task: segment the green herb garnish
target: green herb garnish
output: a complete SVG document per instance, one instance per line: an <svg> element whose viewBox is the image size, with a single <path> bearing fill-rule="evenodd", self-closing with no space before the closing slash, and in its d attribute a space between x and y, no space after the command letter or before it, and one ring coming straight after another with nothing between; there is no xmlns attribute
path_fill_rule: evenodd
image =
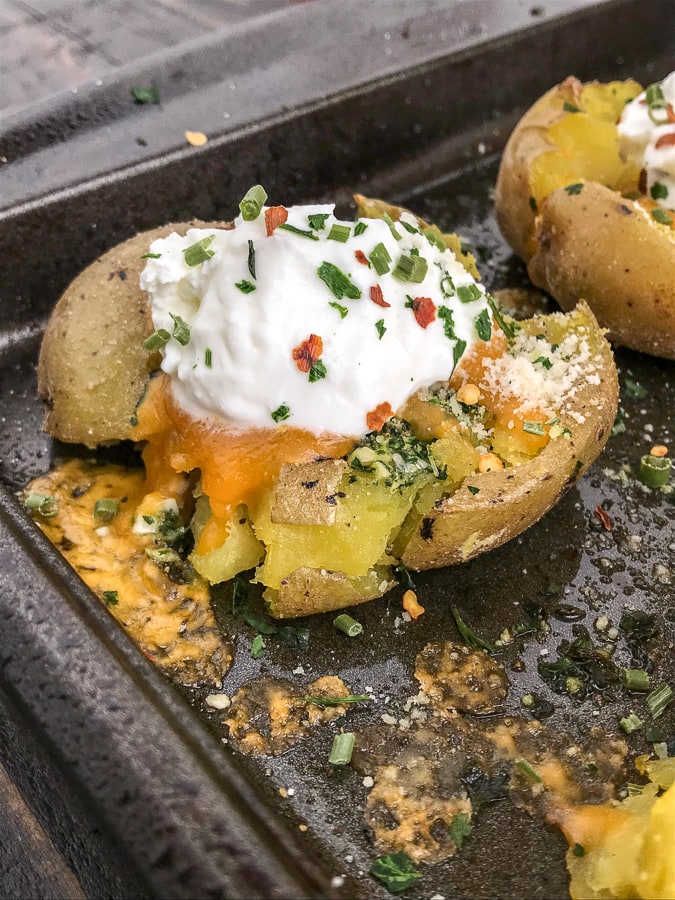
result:
<svg viewBox="0 0 675 900"><path fill-rule="evenodd" d="M634 711L631 711L627 717L621 718L619 723L621 728L626 734L630 734L642 727L643 723Z"/></svg>
<svg viewBox="0 0 675 900"><path fill-rule="evenodd" d="M478 337L483 341L489 341L492 333L492 323L488 309L483 309L479 315L475 318L475 326Z"/></svg>
<svg viewBox="0 0 675 900"><path fill-rule="evenodd" d="M448 339L456 340L456 334L454 330L454 320L452 312L449 308L444 305L440 305L437 309L437 317L443 321L444 334Z"/></svg>
<svg viewBox="0 0 675 900"><path fill-rule="evenodd" d="M253 659L258 659L265 655L265 645L264 640L261 634L257 634L251 643L250 654Z"/></svg>
<svg viewBox="0 0 675 900"><path fill-rule="evenodd" d="M205 350L205 357L204 361L207 368L212 368L212 350L208 346Z"/></svg>
<svg viewBox="0 0 675 900"><path fill-rule="evenodd" d="M572 848L572 852L575 857L583 857L585 854L585 849L580 843L575 843Z"/></svg>
<svg viewBox="0 0 675 900"><path fill-rule="evenodd" d="M45 518L53 518L58 514L59 508L58 500L50 495L35 493L29 493L24 500L24 506L28 511L37 513Z"/></svg>
<svg viewBox="0 0 675 900"><path fill-rule="evenodd" d="M481 298L482 293L475 283L470 285L460 286L457 290L457 296L462 303L468 303Z"/></svg>
<svg viewBox="0 0 675 900"><path fill-rule="evenodd" d="M384 320L380 318L375 324L376 329L378 334L380 341L387 330L384 324Z"/></svg>
<svg viewBox="0 0 675 900"><path fill-rule="evenodd" d="M478 494L480 492L480 488L477 487L472 485L467 485L467 488L470 493L474 495Z"/></svg>
<svg viewBox="0 0 675 900"><path fill-rule="evenodd" d="M328 305L338 311L341 319L345 318L349 311L347 307L343 306L335 301L331 301Z"/></svg>
<svg viewBox="0 0 675 900"><path fill-rule="evenodd" d="M467 346L467 342L463 340L457 340L453 348L453 371L459 362Z"/></svg>
<svg viewBox="0 0 675 900"><path fill-rule="evenodd" d="M131 95L135 103L140 104L160 104L160 96L159 89L154 85L150 86L134 86L130 88Z"/></svg>
<svg viewBox="0 0 675 900"><path fill-rule="evenodd" d="M102 597L105 603L110 606L116 606L118 603L118 590L107 590L102 592Z"/></svg>
<svg viewBox="0 0 675 900"><path fill-rule="evenodd" d="M541 356L533 361L533 364L539 364L547 370L551 369L553 364L549 358ZM545 424L555 424L552 422L548 422Z"/></svg>
<svg viewBox="0 0 675 900"><path fill-rule="evenodd" d="M96 501L93 514L95 520L105 522L110 522L116 517L119 512L120 504L118 500L111 498L103 498Z"/></svg>
<svg viewBox="0 0 675 900"><path fill-rule="evenodd" d="M287 419L290 417L290 408L285 404L281 404L278 408L271 413L272 419L277 423L278 423Z"/></svg>
<svg viewBox="0 0 675 900"><path fill-rule="evenodd" d="M173 337L180 345L185 346L190 342L190 329L187 323L178 315L170 314L174 323L173 332Z"/></svg>
<svg viewBox="0 0 675 900"><path fill-rule="evenodd" d="M651 197L656 201L661 200L667 199L669 192L667 186L664 184L659 182L655 182L652 186L650 190Z"/></svg>
<svg viewBox="0 0 675 900"><path fill-rule="evenodd" d="M333 619L333 626L338 630L350 637L355 637L363 632L363 626L356 620L347 614L342 614Z"/></svg>
<svg viewBox="0 0 675 900"><path fill-rule="evenodd" d="M385 222L388 226L393 237L399 242L402 238L401 234L397 230L394 223L389 214L385 212L382 217Z"/></svg>
<svg viewBox="0 0 675 900"><path fill-rule="evenodd" d="M331 228L327 236L327 240L333 240L342 243L346 243L351 235L351 227L337 223L334 223Z"/></svg>
<svg viewBox="0 0 675 900"><path fill-rule="evenodd" d="M487 302L491 308L496 321L504 333L508 341L512 341L520 327L515 321L511 320L503 310L498 302L491 295L486 295Z"/></svg>
<svg viewBox="0 0 675 900"><path fill-rule="evenodd" d="M473 828L470 815L467 813L458 813L453 818L449 826L449 832L450 836L457 848L461 850L466 839L471 833Z"/></svg>
<svg viewBox="0 0 675 900"><path fill-rule="evenodd" d="M351 280L348 276L332 263L324 261L317 270L317 273L338 300L342 299L346 297L350 299L359 299L362 295L361 291Z"/></svg>
<svg viewBox="0 0 675 900"><path fill-rule="evenodd" d="M278 229L287 231L299 236L307 238L314 241L318 241L320 237L310 230L304 230L285 222L278 225Z"/></svg>
<svg viewBox="0 0 675 900"><path fill-rule="evenodd" d="M351 759L355 742L355 733L346 732L335 735L332 746L329 758L329 764L343 766L348 764Z"/></svg>
<svg viewBox="0 0 675 900"><path fill-rule="evenodd" d="M387 273L390 271L390 265L392 261L390 254L384 244L380 242L373 249L369 257L368 257L379 276Z"/></svg>
<svg viewBox="0 0 675 900"><path fill-rule="evenodd" d="M215 238L215 235L208 235L197 242L184 249L183 253L185 264L189 267L196 267L214 256L216 252L208 248Z"/></svg>
<svg viewBox="0 0 675 900"><path fill-rule="evenodd" d="M542 782L542 778L528 761L523 758L515 759L514 768L526 775L530 780L536 783Z"/></svg>
<svg viewBox="0 0 675 900"><path fill-rule="evenodd" d="M668 212L660 207L657 207L650 212L654 220L661 224L668 226L672 226L672 219Z"/></svg>
<svg viewBox="0 0 675 900"><path fill-rule="evenodd" d="M494 653L495 648L477 635L464 621L456 606L452 606L451 611L462 640L465 645L473 650L482 649L489 653Z"/></svg>
<svg viewBox="0 0 675 900"><path fill-rule="evenodd" d="M426 276L428 269L428 264L425 258L418 255L409 254L402 254L399 259L392 273L392 275L402 282L421 283Z"/></svg>
<svg viewBox="0 0 675 900"><path fill-rule="evenodd" d="M656 82L648 86L645 91L645 99L648 106L648 114L651 120L657 125L664 124L668 121L667 110L667 102L662 90L661 83ZM665 115L659 115L659 110L666 110Z"/></svg>
<svg viewBox="0 0 675 900"><path fill-rule="evenodd" d="M360 220L355 224L354 231L354 235L359 236L363 234L367 230L368 224Z"/></svg>
<svg viewBox="0 0 675 900"><path fill-rule="evenodd" d="M257 219L268 197L267 193L261 185L255 185L249 189L239 204L242 217L245 221L252 221Z"/></svg>
<svg viewBox="0 0 675 900"><path fill-rule="evenodd" d="M247 294L251 293L256 290L256 286L247 280L243 280L235 283L235 287L239 289L242 293Z"/></svg>
<svg viewBox="0 0 675 900"><path fill-rule="evenodd" d="M655 720L661 716L672 699L673 695L672 688L667 684L662 684L644 698L649 709L652 719Z"/></svg>
<svg viewBox="0 0 675 900"><path fill-rule="evenodd" d="M571 113L578 113L583 111L575 105L567 101L563 103L563 111Z"/></svg>
<svg viewBox="0 0 675 900"><path fill-rule="evenodd" d="M620 671L621 681L628 690L639 692L645 692L650 690L651 686L649 673L642 669L629 669L625 668Z"/></svg>
<svg viewBox="0 0 675 900"><path fill-rule="evenodd" d="M370 875L383 883L390 892L397 893L404 891L421 877L408 854L403 851L384 855L375 860L369 871Z"/></svg>
<svg viewBox="0 0 675 900"><path fill-rule="evenodd" d="M643 455L640 460L639 479L646 486L652 488L657 488L665 486L670 480L672 468L672 461L670 457L654 457L650 455Z"/></svg>
<svg viewBox="0 0 675 900"><path fill-rule="evenodd" d="M248 242L248 251L247 262L249 273L251 274L252 278L256 279L255 251L254 244L253 240L249 239Z"/></svg>
<svg viewBox="0 0 675 900"><path fill-rule="evenodd" d="M310 367L308 378L312 383L325 378L327 374L327 370L323 361L319 359Z"/></svg>
<svg viewBox="0 0 675 900"><path fill-rule="evenodd" d="M301 701L322 707L336 707L345 704L352 704L371 700L370 695L347 695L343 697L311 696L304 696L299 698Z"/></svg>
<svg viewBox="0 0 675 900"><path fill-rule="evenodd" d="M584 186L584 182L578 182L566 186L565 189L566 193L571 196L580 194Z"/></svg>
<svg viewBox="0 0 675 900"><path fill-rule="evenodd" d="M541 422L525 420L522 426L522 430L527 433L539 436L545 436L546 433L544 427Z"/></svg>
<svg viewBox="0 0 675 900"><path fill-rule="evenodd" d="M329 213L318 213L308 215L308 222L311 228L318 231L324 230L326 221L329 217Z"/></svg>
<svg viewBox="0 0 675 900"><path fill-rule="evenodd" d="M153 253L149 252L144 254L139 258L144 259L156 259L161 258L162 253Z"/></svg>
<svg viewBox="0 0 675 900"><path fill-rule="evenodd" d="M164 329L158 329L151 334L143 343L145 349L151 352L155 352L164 347L171 337L170 333Z"/></svg>

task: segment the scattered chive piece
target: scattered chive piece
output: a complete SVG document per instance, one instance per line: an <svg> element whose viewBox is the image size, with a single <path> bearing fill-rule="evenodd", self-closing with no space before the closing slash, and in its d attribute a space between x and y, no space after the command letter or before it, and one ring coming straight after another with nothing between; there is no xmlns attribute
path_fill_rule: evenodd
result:
<svg viewBox="0 0 675 900"><path fill-rule="evenodd" d="M621 728L626 734L630 734L641 728L643 724L641 720L632 709L630 713L627 717L621 718L619 723Z"/></svg>
<svg viewBox="0 0 675 900"><path fill-rule="evenodd" d="M387 273L390 271L390 265L392 261L390 254L384 244L380 242L373 249L369 257L368 257L379 276Z"/></svg>
<svg viewBox="0 0 675 900"><path fill-rule="evenodd" d="M158 329L151 334L143 343L144 348L150 352L154 352L164 347L171 337L170 333L164 329Z"/></svg>
<svg viewBox="0 0 675 900"><path fill-rule="evenodd" d="M483 309L475 320L475 327L479 338L483 341L489 341L491 336L492 328L491 318L487 309Z"/></svg>
<svg viewBox="0 0 675 900"><path fill-rule="evenodd" d="M380 318L375 324L375 326L379 336L380 341L387 330L384 324L384 320Z"/></svg>
<svg viewBox="0 0 675 900"><path fill-rule="evenodd" d="M671 226L673 221L670 215L663 208L657 207L650 212L654 220L661 224Z"/></svg>
<svg viewBox="0 0 675 900"><path fill-rule="evenodd" d="M243 280L235 283L235 287L237 287L242 293L247 294L251 293L256 290L256 286L247 280Z"/></svg>
<svg viewBox="0 0 675 900"><path fill-rule="evenodd" d="M257 634L254 638L251 644L250 654L253 659L258 659L264 656L265 648L264 640L261 634Z"/></svg>
<svg viewBox="0 0 675 900"><path fill-rule="evenodd" d="M443 275L440 281L440 287L444 297L448 298L454 296L456 292L456 289L453 280L447 271L443 270Z"/></svg>
<svg viewBox="0 0 675 900"><path fill-rule="evenodd" d="M349 704L371 700L370 695L349 695L341 697L306 696L299 698L304 702L324 707L334 707L345 704Z"/></svg>
<svg viewBox="0 0 675 900"><path fill-rule="evenodd" d="M272 419L277 423L285 420L289 418L290 414L290 408L285 404L281 404L278 408L271 413Z"/></svg>
<svg viewBox="0 0 675 900"><path fill-rule="evenodd" d="M642 692L649 691L651 687L649 673L642 669L621 669L620 676L622 682L626 688L633 691Z"/></svg>
<svg viewBox="0 0 675 900"><path fill-rule="evenodd" d="M459 362L467 346L467 342L463 340L457 340L453 348L453 371Z"/></svg>
<svg viewBox="0 0 675 900"><path fill-rule="evenodd" d="M94 519L98 521L109 522L115 518L119 512L120 505L118 500L111 498L103 498L96 501L94 509Z"/></svg>
<svg viewBox="0 0 675 900"><path fill-rule="evenodd" d="M252 221L257 219L268 197L267 193L261 185L255 185L248 190L239 204L242 217L245 221Z"/></svg>
<svg viewBox="0 0 675 900"><path fill-rule="evenodd" d="M205 350L205 357L204 361L207 368L212 368L212 350L208 346Z"/></svg>
<svg viewBox="0 0 675 900"><path fill-rule="evenodd" d="M29 493L24 500L24 507L31 512L36 512L45 518L51 518L57 516L59 509L58 500L50 495L34 493Z"/></svg>
<svg viewBox="0 0 675 900"><path fill-rule="evenodd" d="M541 422L531 421L525 420L522 426L522 430L527 433L540 436L544 436L545 432L544 428Z"/></svg>
<svg viewBox="0 0 675 900"><path fill-rule="evenodd" d="M565 189L566 193L571 196L580 194L584 186L584 182L578 182L566 186Z"/></svg>
<svg viewBox="0 0 675 900"><path fill-rule="evenodd" d="M384 855L375 860L369 871L370 875L383 883L391 893L398 893L405 890L421 877L417 871L409 855L403 851Z"/></svg>
<svg viewBox="0 0 675 900"><path fill-rule="evenodd" d="M327 213L308 214L308 222L311 228L318 231L325 229L325 223L329 216L329 214Z"/></svg>
<svg viewBox="0 0 675 900"><path fill-rule="evenodd" d="M249 272L254 280L256 277L255 254L254 242L250 238L248 241L248 252L247 263Z"/></svg>
<svg viewBox="0 0 675 900"><path fill-rule="evenodd" d="M582 111L580 108L573 104L566 101L563 105L563 110L567 112L573 113L577 113Z"/></svg>
<svg viewBox="0 0 675 900"><path fill-rule="evenodd" d="M354 637L362 633L363 629L362 624L347 614L342 614L333 619L333 626L340 631L350 637Z"/></svg>
<svg viewBox="0 0 675 900"><path fill-rule="evenodd" d="M669 192L667 186L659 182L655 182L651 187L650 192L652 199L657 200L662 200L667 198Z"/></svg>
<svg viewBox="0 0 675 900"><path fill-rule="evenodd" d="M413 234L420 234L420 230L414 226L400 219L399 223L408 233Z"/></svg>
<svg viewBox="0 0 675 900"><path fill-rule="evenodd" d="M457 287L457 296L462 303L468 303L479 299L482 295L480 289L474 284Z"/></svg>
<svg viewBox="0 0 675 900"><path fill-rule="evenodd" d="M310 239L318 242L319 238L312 230L304 230L285 222L283 222L276 227L279 229L284 230L303 237Z"/></svg>
<svg viewBox="0 0 675 900"><path fill-rule="evenodd" d="M669 483L672 467L672 461L670 457L654 457L650 455L643 455L640 461L639 480L648 487L652 488L656 488L664 486Z"/></svg>
<svg viewBox="0 0 675 900"><path fill-rule="evenodd" d="M208 249L215 238L215 235L208 235L197 242L184 249L183 253L185 264L189 267L195 267L211 258L215 255L215 251Z"/></svg>
<svg viewBox="0 0 675 900"><path fill-rule="evenodd" d="M187 323L178 315L170 314L174 323L173 336L176 341L183 346L186 346L190 340L190 329Z"/></svg>
<svg viewBox="0 0 675 900"><path fill-rule="evenodd" d="M365 232L368 227L367 223L360 220L355 224L354 231L354 235L359 236Z"/></svg>
<svg viewBox="0 0 675 900"><path fill-rule="evenodd" d="M332 263L324 261L318 269L317 273L338 300L342 299L346 297L350 299L359 299L361 296L361 291L351 280L348 276Z"/></svg>
<svg viewBox="0 0 675 900"><path fill-rule="evenodd" d="M661 84L657 82L648 86L645 91L645 97L648 107L648 114L651 120L657 125L664 124L668 120L667 113L665 115L657 115L658 110L667 110L667 102L662 90Z"/></svg>
<svg viewBox="0 0 675 900"><path fill-rule="evenodd" d="M351 234L351 230L350 226L334 223L331 228L327 236L327 240L332 240L343 243L347 242Z"/></svg>
<svg viewBox="0 0 675 900"><path fill-rule="evenodd" d="M440 305L437 309L437 317L443 321L444 333L447 338L454 340L457 338L454 328L454 320L452 312L446 305Z"/></svg>
<svg viewBox="0 0 675 900"><path fill-rule="evenodd" d="M542 779L541 777L527 760L523 758L515 759L514 767L527 776L531 780L536 783L541 783Z"/></svg>
<svg viewBox="0 0 675 900"><path fill-rule="evenodd" d="M472 485L467 485L467 490L468 488L469 492L475 495L479 493L481 489L477 487Z"/></svg>
<svg viewBox="0 0 675 900"><path fill-rule="evenodd" d="M519 324L506 318L499 305L495 299L489 295L486 295L486 299L492 310L495 319L509 341L513 340L517 331L519 330Z"/></svg>
<svg viewBox="0 0 675 900"><path fill-rule="evenodd" d="M467 837L471 834L472 829L471 816L467 813L458 813L453 818L449 826L449 832L450 836L457 848L461 850Z"/></svg>
<svg viewBox="0 0 675 900"><path fill-rule="evenodd" d="M428 269L428 263L424 257L414 255L402 254L399 259L392 273L392 275L402 282L421 283L426 276Z"/></svg>
<svg viewBox="0 0 675 900"><path fill-rule="evenodd" d="M660 717L671 700L673 695L672 688L667 684L663 684L647 695L645 699L651 715L654 720Z"/></svg>
<svg viewBox="0 0 675 900"><path fill-rule="evenodd" d="M393 221L389 215L385 212L382 217L385 222L388 226L393 237L399 242L402 238L401 234L397 230Z"/></svg>
<svg viewBox="0 0 675 900"><path fill-rule="evenodd" d="M327 374L327 370L323 361L319 359L310 367L308 378L312 383L325 378Z"/></svg>
<svg viewBox="0 0 675 900"><path fill-rule="evenodd" d="M465 645L471 649L482 649L490 653L494 652L494 648L477 635L463 620L456 606L452 606L451 611L461 637Z"/></svg>
<svg viewBox="0 0 675 900"><path fill-rule="evenodd" d="M431 245L442 251L447 249L446 245L441 235L437 231L432 228L425 228L422 232Z"/></svg>
<svg viewBox="0 0 675 900"><path fill-rule="evenodd" d="M346 765L350 762L352 755L355 742L355 734L346 732L335 735L332 746L329 758L329 763L333 765L337 765L341 766Z"/></svg>
<svg viewBox="0 0 675 900"><path fill-rule="evenodd" d="M549 358L541 356L533 361L534 364L541 364L545 369L550 370L553 364Z"/></svg>
<svg viewBox="0 0 675 900"><path fill-rule="evenodd" d="M339 312L341 319L344 319L349 312L348 308L343 306L335 301L329 302L329 306L335 309Z"/></svg>
<svg viewBox="0 0 675 900"><path fill-rule="evenodd" d="M149 252L140 256L141 259L154 259L161 258L162 253L153 253Z"/></svg>
<svg viewBox="0 0 675 900"><path fill-rule="evenodd" d="M131 87L130 90L131 95L135 103L140 104L160 104L160 98L159 89L154 85L146 87L138 86Z"/></svg>
<svg viewBox="0 0 675 900"><path fill-rule="evenodd" d="M110 606L114 606L118 604L118 590L107 590L102 592L102 596L105 603Z"/></svg>
<svg viewBox="0 0 675 900"><path fill-rule="evenodd" d="M575 843L572 848L572 852L575 857L583 857L585 854L585 849L580 843Z"/></svg>

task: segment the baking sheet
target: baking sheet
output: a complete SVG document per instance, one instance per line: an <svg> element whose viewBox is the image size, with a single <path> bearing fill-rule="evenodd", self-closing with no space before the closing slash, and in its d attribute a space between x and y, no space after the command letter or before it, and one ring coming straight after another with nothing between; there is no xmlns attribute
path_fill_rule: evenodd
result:
<svg viewBox="0 0 675 900"><path fill-rule="evenodd" d="M566 75L654 79L670 71L675 42L667 5L620 2L586 7L575 17L532 22L519 33L444 55L419 53L418 64L334 97L332 102L270 119L199 152L161 155L146 164L10 205L0 224L3 271L0 349L0 477L6 489L0 498L0 597L5 623L1 636L2 759L21 783L90 894L104 882L112 895L191 896L374 896L386 894L366 873L375 854L364 830L363 810L367 791L356 772L327 765L334 729L319 729L281 758L250 760L229 752L218 714L204 704L205 690L173 690L142 657L14 503L12 493L67 451L39 433L41 411L35 392L35 364L43 320L66 282L96 254L139 228L187 216L231 217L245 188L259 179L279 203L337 199L347 212L352 189L405 204L443 228L460 232L476 253L488 289L524 284L525 275L498 235L490 205L500 148L517 116L539 93ZM515 541L466 565L414 576L425 614L415 623L401 623L400 589L355 611L365 633L353 642L334 631L331 614L296 622L310 629L310 645L303 652L270 640L265 658L253 661L248 651L254 632L229 615L227 588L217 594L216 607L224 629L238 639L237 657L223 687L228 694L262 673L308 682L323 674L340 674L357 694L371 688L376 700L350 712L347 723L355 732L384 715L401 717L406 699L418 691L412 673L415 656L428 640L459 637L448 611L451 604L490 642L534 604L547 610L552 628L548 636L528 636L507 647L500 657L508 669L519 658L525 669L513 673L506 711L521 711L520 697L532 689L555 700L555 714L546 722L580 740L596 723L616 734L617 717L626 713L626 697L591 697L582 703L551 696L536 673L542 650L553 656L573 625L555 615L562 602L578 607L589 630L601 612L617 621L627 606L655 612L660 633L654 681L674 679L667 646L673 639L673 503L637 484L631 473L651 443L673 443L673 364L619 350L624 432L615 436L585 479L544 519ZM481 810L471 841L449 862L429 868L409 896L566 896L565 842L556 830L501 801ZM442 25L443 4L434 4L423 16L426 31ZM594 512L599 504L611 516L612 530L605 532ZM64 812L74 796L76 816ZM635 736L631 750L646 749ZM53 782L55 803L45 799Z"/></svg>

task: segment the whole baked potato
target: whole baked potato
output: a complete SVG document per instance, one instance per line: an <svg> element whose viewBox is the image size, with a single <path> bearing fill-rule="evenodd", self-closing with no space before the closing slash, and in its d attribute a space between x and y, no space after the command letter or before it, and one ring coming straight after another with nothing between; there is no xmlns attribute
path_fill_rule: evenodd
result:
<svg viewBox="0 0 675 900"><path fill-rule="evenodd" d="M500 230L516 254L526 261L531 282L549 292L565 310L572 309L580 297L586 300L613 342L665 358L675 358L675 215L662 204L663 193L648 187L644 170L621 141L617 125L626 105L640 96L643 88L635 81L584 84L570 77L539 99L522 117L507 142L500 165L495 194L495 209Z"/></svg>
<svg viewBox="0 0 675 900"><path fill-rule="evenodd" d="M415 392L399 409L389 411L361 435L287 461L253 460L265 477L236 508L224 511L220 492L248 478L240 456L231 470L224 466L217 437L197 421L189 436L175 437L186 417L173 407L166 372L153 376L157 361L148 308L138 284L141 261L158 232L150 232L115 248L81 275L61 299L49 324L40 359L40 387L48 405L45 430L62 440L95 445L128 438L144 443L148 493L135 518L144 534L174 508L195 536L190 562L203 579L215 584L254 567L273 615L282 619L347 606L383 595L395 582L394 568L424 569L462 562L511 539L540 518L597 457L609 435L617 409L618 385L611 350L589 307L582 302L568 315L560 313L515 323L490 298L493 325L460 360L449 381L437 382ZM402 209L358 197L361 217L385 218L392 230L398 228ZM426 236L428 241L457 247L457 240L408 215L401 224ZM102 350L102 323L115 335L115 345ZM82 372L81 360L92 360L97 390L91 393L92 371ZM252 286L244 281L237 284L246 303ZM208 239L194 246L208 260ZM409 298L418 325L428 325ZM388 304L371 294L379 314ZM201 457L200 434L211 448ZM457 250L468 272L474 263ZM347 307L330 302L344 319ZM188 225L162 229L184 232ZM453 320L445 316L446 337ZM472 289L462 303L479 295ZM182 288L185 303L194 302Z"/></svg>

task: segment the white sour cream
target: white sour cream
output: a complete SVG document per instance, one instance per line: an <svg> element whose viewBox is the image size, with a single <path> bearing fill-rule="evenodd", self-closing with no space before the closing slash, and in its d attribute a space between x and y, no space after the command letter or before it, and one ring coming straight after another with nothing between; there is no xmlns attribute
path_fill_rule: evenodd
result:
<svg viewBox="0 0 675 900"><path fill-rule="evenodd" d="M668 121L667 109L663 108L650 109L646 91L626 105L618 124L621 152L624 158L634 162L646 171L646 193L667 208L675 210L675 144L668 143L668 135L675 135L675 122ZM660 83L664 101L675 110L675 71Z"/></svg>
<svg viewBox="0 0 675 900"><path fill-rule="evenodd" d="M264 212L253 222L237 218L233 230L191 229L184 238L174 234L151 243L149 260L141 276L141 288L150 294L154 327L173 334L177 316L189 326L189 339L184 346L173 336L163 348L162 369L171 376L174 399L194 418L216 418L238 428L274 428L282 423L312 431L357 436L368 431L367 414L385 402L395 411L419 388L450 378L462 340L469 347L478 340L476 319L494 326L485 294L450 251L437 248L418 230L415 218L404 213L404 223L391 227L383 220L363 219L355 235L355 223L336 220L333 206L291 206L286 224L315 235L315 240L280 227L267 236ZM416 252L427 262L427 272L421 282L401 281L393 273L402 255L415 257ZM340 296L319 276L327 262L345 274L358 297ZM293 356L313 334L321 339L322 353L309 371L302 371L302 361ZM187 265L184 251L204 239L213 237L207 248L214 256L194 266ZM374 265L365 263L380 243L391 257L389 271L379 276ZM344 242L328 238L333 224L348 227L350 237ZM323 229L311 228L308 216L325 215ZM381 291L386 306L378 305L370 295ZM452 314L453 336L447 335L447 310ZM422 327L432 302L434 319ZM476 298L467 300L465 289L476 292Z"/></svg>

